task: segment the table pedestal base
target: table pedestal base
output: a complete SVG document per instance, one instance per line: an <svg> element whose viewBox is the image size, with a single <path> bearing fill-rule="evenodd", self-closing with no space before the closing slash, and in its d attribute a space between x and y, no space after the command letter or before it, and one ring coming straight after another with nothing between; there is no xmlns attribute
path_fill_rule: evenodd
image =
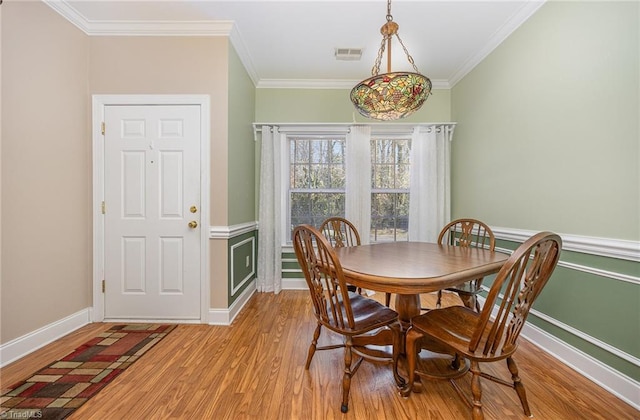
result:
<svg viewBox="0 0 640 420"><path fill-rule="evenodd" d="M396 294L395 310L399 313L399 319L403 326L403 329L406 330L410 326L412 318L420 314L421 303L419 294L410 295L402 294Z"/></svg>

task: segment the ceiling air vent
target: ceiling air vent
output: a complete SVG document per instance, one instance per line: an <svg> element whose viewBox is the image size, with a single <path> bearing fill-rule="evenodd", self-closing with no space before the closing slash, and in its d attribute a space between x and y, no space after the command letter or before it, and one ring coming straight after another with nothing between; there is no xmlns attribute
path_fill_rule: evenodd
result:
<svg viewBox="0 0 640 420"><path fill-rule="evenodd" d="M362 48L335 48L335 56L337 60L354 61L360 60L362 53Z"/></svg>

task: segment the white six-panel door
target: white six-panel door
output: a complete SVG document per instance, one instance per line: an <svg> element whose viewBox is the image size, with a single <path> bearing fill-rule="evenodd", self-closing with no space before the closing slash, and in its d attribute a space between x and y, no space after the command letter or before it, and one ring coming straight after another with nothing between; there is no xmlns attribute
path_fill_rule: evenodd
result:
<svg viewBox="0 0 640 420"><path fill-rule="evenodd" d="M104 314L106 319L199 319L201 298L200 261L201 256L200 199L200 107L196 105L107 105L104 111L105 124L104 145L104 195L105 199L104 254L105 293Z"/></svg>

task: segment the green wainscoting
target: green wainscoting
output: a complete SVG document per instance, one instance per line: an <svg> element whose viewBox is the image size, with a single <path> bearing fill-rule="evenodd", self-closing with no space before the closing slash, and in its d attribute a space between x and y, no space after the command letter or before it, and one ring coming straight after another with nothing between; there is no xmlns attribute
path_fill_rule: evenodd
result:
<svg viewBox="0 0 640 420"><path fill-rule="evenodd" d="M640 285L637 281L640 271L640 263L631 261L563 250L558 266L536 302L528 319L530 323L636 381L640 381L640 367L637 362L640 357L640 317L637 312L640 307ZM512 250L521 244L515 242L497 240L497 248ZM636 281L625 281L618 278L634 277ZM492 279L487 279L483 285L489 287Z"/></svg>
<svg viewBox="0 0 640 420"><path fill-rule="evenodd" d="M233 304L235 300L256 277L257 263L257 231L252 231L229 239L228 244L229 248L228 255L228 265L229 269L228 278L228 297L229 307Z"/></svg>
<svg viewBox="0 0 640 420"><path fill-rule="evenodd" d="M282 278L293 279L302 279L304 282L304 276L297 261L296 256L294 252L282 252Z"/></svg>

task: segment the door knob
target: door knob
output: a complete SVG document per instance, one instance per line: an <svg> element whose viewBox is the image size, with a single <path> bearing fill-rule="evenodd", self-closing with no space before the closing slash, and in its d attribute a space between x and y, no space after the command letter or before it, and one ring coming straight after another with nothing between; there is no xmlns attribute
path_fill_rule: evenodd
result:
<svg viewBox="0 0 640 420"><path fill-rule="evenodd" d="M190 212L192 213L196 213L198 209L197 208L196 206L191 206L190 208Z"/></svg>
<svg viewBox="0 0 640 420"><path fill-rule="evenodd" d="M190 221L188 224L189 227L193 229L197 227L198 225L197 221Z"/></svg>

